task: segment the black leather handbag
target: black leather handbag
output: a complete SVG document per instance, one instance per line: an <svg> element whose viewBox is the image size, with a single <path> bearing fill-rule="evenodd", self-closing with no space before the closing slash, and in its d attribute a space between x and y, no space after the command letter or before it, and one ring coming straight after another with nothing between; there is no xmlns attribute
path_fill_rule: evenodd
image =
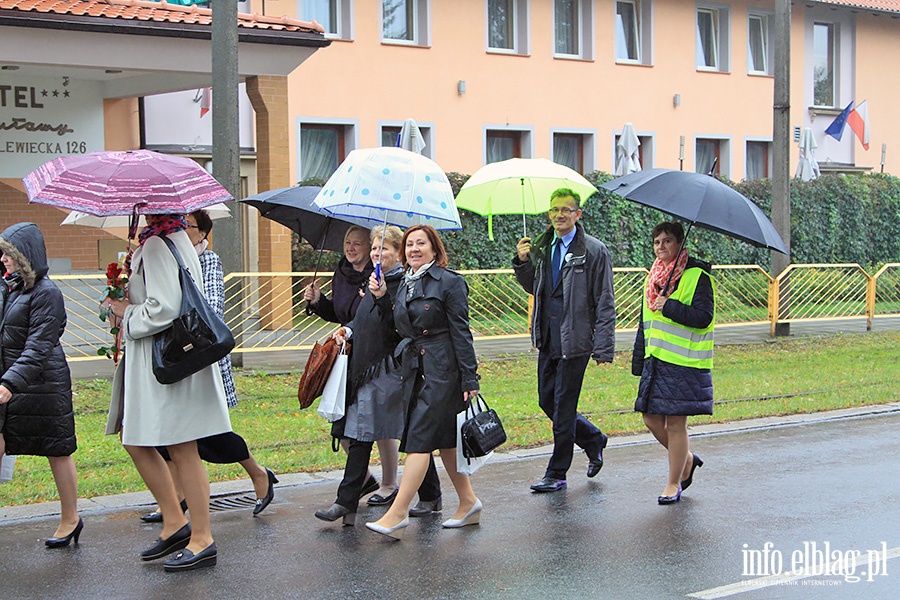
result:
<svg viewBox="0 0 900 600"><path fill-rule="evenodd" d="M461 427L461 436L463 447L463 455L467 458L475 458L485 456L502 444L506 442L507 436L497 413L489 407L483 397L479 393L474 400L470 398L466 404L466 418Z"/></svg>
<svg viewBox="0 0 900 600"><path fill-rule="evenodd" d="M182 297L180 315L168 329L154 335L152 357L154 375L159 383L170 384L177 382L217 362L231 352L235 345L235 340L230 329L209 305L184 263L174 243L166 237L162 236L178 263Z"/></svg>

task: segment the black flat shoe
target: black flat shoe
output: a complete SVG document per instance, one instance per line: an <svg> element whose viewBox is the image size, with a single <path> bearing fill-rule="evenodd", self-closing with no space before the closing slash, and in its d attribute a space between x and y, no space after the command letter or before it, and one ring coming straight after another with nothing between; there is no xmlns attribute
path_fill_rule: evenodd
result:
<svg viewBox="0 0 900 600"><path fill-rule="evenodd" d="M561 480L550 477L545 477L537 483L530 486L530 488L533 492L540 493L549 493L567 489L567 483L565 480Z"/></svg>
<svg viewBox="0 0 900 600"><path fill-rule="evenodd" d="M355 525L356 512L350 509L336 503L326 510L317 510L315 513L316 518L325 521L333 522L340 518L343 518L343 526L351 526Z"/></svg>
<svg viewBox="0 0 900 600"><path fill-rule="evenodd" d="M602 468L604 463L603 458L603 451L606 447L608 442L608 436L604 434L601 434L601 442L596 454L589 458L589 463L587 471L587 476L591 478L595 477L599 473Z"/></svg>
<svg viewBox="0 0 900 600"><path fill-rule="evenodd" d="M274 497L274 484L279 482L274 473L274 472L267 468L266 469L268 480L268 489L264 498L257 498L255 506L253 510L253 515L257 515L263 511L270 503Z"/></svg>
<svg viewBox="0 0 900 600"><path fill-rule="evenodd" d="M388 505L392 503L396 497L398 493L398 488L395 488L389 495L383 496L379 494L375 494L367 500L367 504L371 506L375 506Z"/></svg>
<svg viewBox="0 0 900 600"><path fill-rule="evenodd" d="M679 488L675 496L663 496L665 495L658 496L658 504L663 505L668 505L676 503L680 501L680 497L683 490L682 488Z"/></svg>
<svg viewBox="0 0 900 600"><path fill-rule="evenodd" d="M66 536L57 538L50 538L45 541L45 545L49 548L54 548L67 547L74 538L74 544L78 544L80 534L83 528L83 520L79 517L79 521L71 533Z"/></svg>
<svg viewBox="0 0 900 600"><path fill-rule="evenodd" d="M175 533L165 540L158 538L156 544L141 553L141 560L146 561L155 560L176 551L184 549L189 543L191 535L191 527L189 522Z"/></svg>
<svg viewBox="0 0 900 600"><path fill-rule="evenodd" d="M149 523L159 523L163 521L163 517L160 510L155 511L139 518L144 522ZM187 512L188 507L185 498L180 503L181 508L184 514Z"/></svg>
<svg viewBox="0 0 900 600"><path fill-rule="evenodd" d="M370 475L363 486L361 492L361 496L375 492L381 487L377 480L374 476Z"/></svg>
<svg viewBox="0 0 900 600"><path fill-rule="evenodd" d="M694 472L696 468L701 467L704 463L697 454L693 454L692 466L691 467L688 478L680 482L682 491L687 489L692 483Z"/></svg>
<svg viewBox="0 0 900 600"><path fill-rule="evenodd" d="M165 561L163 565L166 572L171 572L184 571L213 566L217 564L217 553L215 542L195 555L191 550L185 549L175 555L172 559Z"/></svg>

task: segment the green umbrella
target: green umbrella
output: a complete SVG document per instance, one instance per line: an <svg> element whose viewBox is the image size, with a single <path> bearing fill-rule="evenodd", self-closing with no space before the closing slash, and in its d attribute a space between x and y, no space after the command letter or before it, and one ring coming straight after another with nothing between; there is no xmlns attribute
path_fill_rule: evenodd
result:
<svg viewBox="0 0 900 600"><path fill-rule="evenodd" d="M531 159L515 158L489 164L476 171L463 186L456 197L457 208L468 210L488 217L489 238L493 241L492 216L502 214L523 214L523 236L527 236L524 215L545 213L548 209L552 192L560 188L568 188L578 193L583 201L598 191L585 177L568 167L543 158Z"/></svg>

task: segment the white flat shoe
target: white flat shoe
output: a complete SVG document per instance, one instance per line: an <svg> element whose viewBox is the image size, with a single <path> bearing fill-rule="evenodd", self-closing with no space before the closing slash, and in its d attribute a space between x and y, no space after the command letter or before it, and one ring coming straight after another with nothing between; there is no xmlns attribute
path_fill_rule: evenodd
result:
<svg viewBox="0 0 900 600"><path fill-rule="evenodd" d="M371 530L378 533L397 540L402 539L404 533L409 524L409 518L405 517L400 523L392 527L385 527L373 522L367 522L366 527Z"/></svg>
<svg viewBox="0 0 900 600"><path fill-rule="evenodd" d="M476 500L476 502L463 518L459 519L450 519L442 523L443 528L460 528L468 525L479 524L483 506L481 500Z"/></svg>

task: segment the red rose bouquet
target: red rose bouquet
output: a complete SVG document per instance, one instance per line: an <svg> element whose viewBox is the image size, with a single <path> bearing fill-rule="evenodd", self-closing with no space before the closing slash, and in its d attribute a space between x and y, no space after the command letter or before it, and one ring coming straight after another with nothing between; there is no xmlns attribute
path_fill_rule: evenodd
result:
<svg viewBox="0 0 900 600"><path fill-rule="evenodd" d="M128 277L120 264L115 262L108 265L106 274L107 278L107 284L99 299L101 303L107 299L122 300L126 298ZM101 305L99 312L99 319L104 322L110 321L111 326L110 332L114 337L114 343L110 346L106 346L98 348L98 355L110 357L117 364L121 351L121 331L116 319L110 307Z"/></svg>

